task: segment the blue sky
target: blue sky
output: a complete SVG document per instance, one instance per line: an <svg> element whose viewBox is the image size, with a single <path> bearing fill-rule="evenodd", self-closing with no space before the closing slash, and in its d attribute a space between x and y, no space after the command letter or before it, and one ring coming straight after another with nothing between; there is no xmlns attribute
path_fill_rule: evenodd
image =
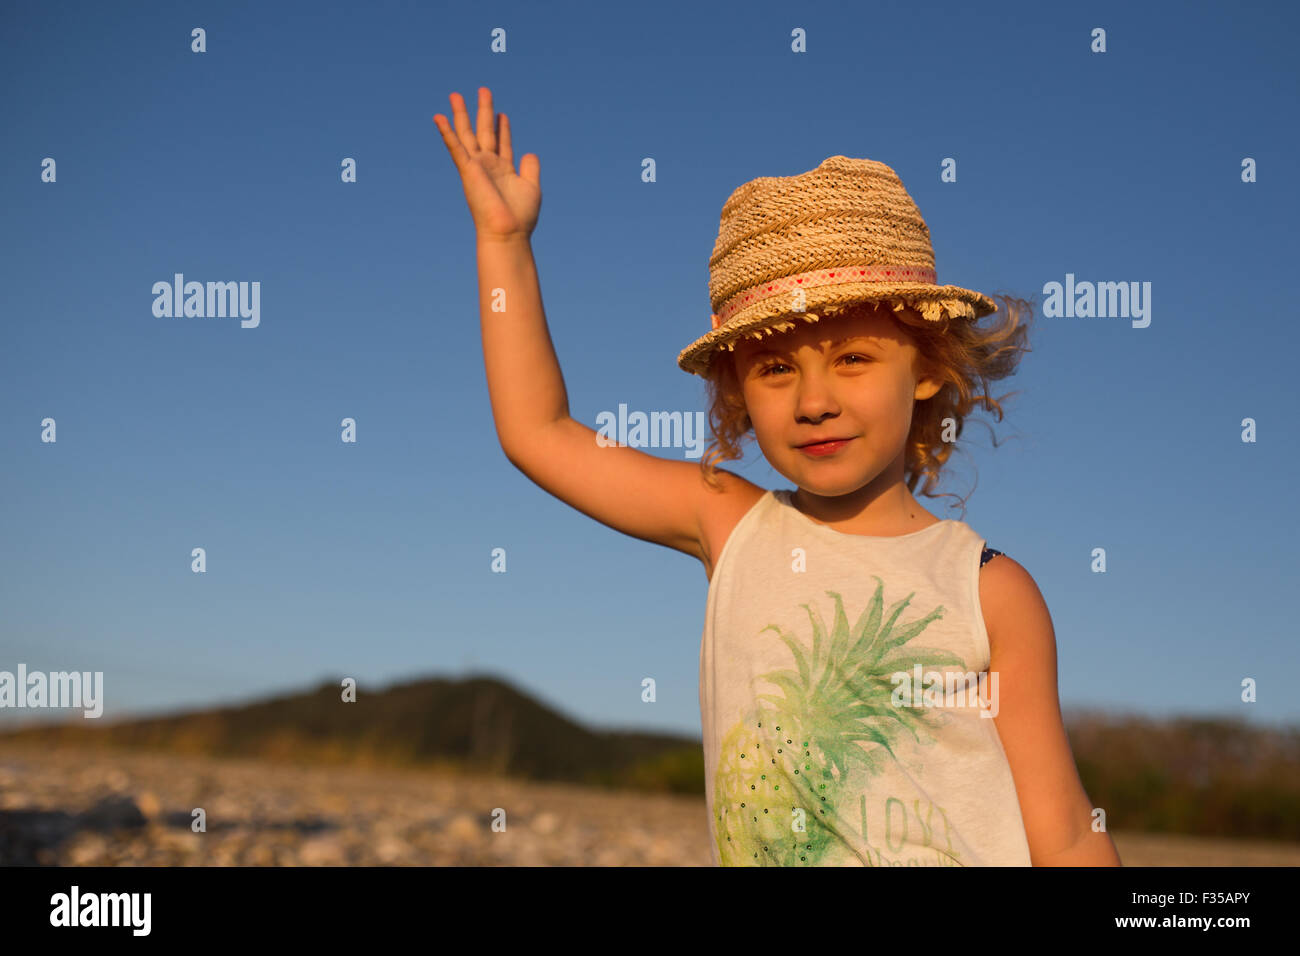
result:
<svg viewBox="0 0 1300 956"><path fill-rule="evenodd" d="M1047 282L1151 282L1151 321L1039 317L1021 372L994 393L1018 390L992 448L985 427L970 426L943 490L971 496L964 520L1033 574L1055 619L1063 704L1149 714L1216 714L1272 723L1299 719L1292 579L1300 559L1291 507L1298 460L1291 425L1297 194L1295 9L1278 5L984 4L661 4L604 10L580 5L373 3L332 11L305 4L22 4L0 11L5 149L0 153L4 248L0 294L0 669L104 671L107 718L253 699L346 673L367 689L432 674L496 673L583 723L699 733L698 653L708 583L698 561L610 530L541 491L508 463L495 440L479 338L473 230L458 177L430 117L485 84L511 120L516 155L538 153L544 199L534 244L547 314L575 418L593 426L602 410L704 410L703 383L675 367L677 352L709 327L708 264L724 199L749 178L805 172L835 153L884 161L897 171L931 227L940 281L1042 301ZM191 281L260 281L260 326L245 330L235 318L156 318L151 287L180 271ZM765 487L788 487L752 447L738 471ZM1241 678L1258 679L1258 703L1239 703ZM1092 548L1107 548L1108 574L1090 572ZM508 574L490 573L494 547L508 549ZM190 572L191 548L206 548L207 573ZM357 420L357 444L339 441L342 418ZM206 28L207 53L189 52L193 27ZM807 54L789 52L793 28L807 30ZM958 160L958 182L939 181L943 158ZM1093 28L1107 30L1107 53L1089 52ZM357 160L358 182L339 181L344 157ZM641 702L642 678L657 680L657 702ZM1258 182L1241 182L1243 157L1257 162ZM40 441L44 418L57 420L57 443ZM57 183L40 181L44 158L57 161ZM1258 441L1242 442L1242 419L1256 419ZM645 156L656 160L657 182L640 180ZM507 52L489 50L496 27L506 30ZM921 499L941 519L948 499ZM0 710L0 724L33 714Z"/></svg>

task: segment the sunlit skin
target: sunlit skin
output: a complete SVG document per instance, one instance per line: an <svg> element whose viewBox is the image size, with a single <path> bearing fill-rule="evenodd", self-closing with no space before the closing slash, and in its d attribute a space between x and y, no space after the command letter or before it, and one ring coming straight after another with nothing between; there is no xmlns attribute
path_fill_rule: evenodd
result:
<svg viewBox="0 0 1300 956"><path fill-rule="evenodd" d="M732 357L759 448L773 468L797 486L792 503L810 518L846 533L888 536L911 533L939 521L919 505L904 482L904 453L915 401L933 397L943 385L939 380L918 376L921 356L913 340L888 311L870 307L809 323L801 321L789 332L739 340ZM848 437L852 440L832 454L816 458L795 446L821 437Z"/></svg>

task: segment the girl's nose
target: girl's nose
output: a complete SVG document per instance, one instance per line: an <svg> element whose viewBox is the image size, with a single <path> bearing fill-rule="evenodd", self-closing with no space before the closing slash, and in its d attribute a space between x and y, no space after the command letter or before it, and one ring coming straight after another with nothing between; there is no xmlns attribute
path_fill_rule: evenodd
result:
<svg viewBox="0 0 1300 956"><path fill-rule="evenodd" d="M829 382L817 372L800 376L797 388L796 412L799 417L818 422L824 417L838 413L839 409Z"/></svg>

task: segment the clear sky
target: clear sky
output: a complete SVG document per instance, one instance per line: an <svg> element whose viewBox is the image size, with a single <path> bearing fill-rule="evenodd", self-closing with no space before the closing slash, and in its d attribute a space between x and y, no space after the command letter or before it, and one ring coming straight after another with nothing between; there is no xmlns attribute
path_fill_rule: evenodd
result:
<svg viewBox="0 0 1300 956"><path fill-rule="evenodd" d="M986 427L969 426L944 491L970 496L965 521L1033 574L1054 616L1063 703L1154 715L1207 714L1296 722L1296 568L1294 386L1297 177L1295 6L1271 4L671 4L613 7L571 4L88 4L5 2L0 14L4 138L0 174L4 250L0 299L0 669L104 671L107 717L198 707L299 690L335 673L357 677L363 690L429 675L497 674L583 723L699 733L698 654L708 581L698 561L610 530L541 491L508 463L495 440L479 338L473 231L458 177L430 117L485 84L511 120L516 156L539 154L544 201L534 242L547 314L575 418L594 426L602 410L703 411L704 383L676 368L676 353L709 327L708 265L723 201L752 177L803 173L835 153L884 161L897 170L933 233L939 281L1043 301L1048 282L1150 282L1150 319L1037 317L1030 356L995 395L1018 389L992 448ZM179 273L189 281L260 282L260 325L243 329L238 318L155 317L153 286ZM739 471L763 487L789 487L752 446ZM1258 703L1239 702L1245 677L1258 680ZM944 499L920 499L939 518L956 517ZM492 549L506 548L508 573L491 573ZM1091 572L1095 547L1107 549L1108 573ZM342 419L356 419L357 443L340 441ZM193 28L206 30L207 53L190 52ZM657 702L641 702L642 678L656 679ZM193 548L206 549L207 573L191 572ZM807 53L790 52L794 29L806 30ZM1107 52L1090 52L1094 28L1105 29ZM356 160L357 183L340 181L344 159ZM944 159L956 159L957 182L940 181ZM43 419L57 422L57 443L41 441ZM1256 162L1258 182L1242 182L1243 159ZM46 157L56 161L57 182L41 182ZM644 158L654 158L657 181L642 182ZM1242 442L1245 418L1257 422L1257 441Z"/></svg>

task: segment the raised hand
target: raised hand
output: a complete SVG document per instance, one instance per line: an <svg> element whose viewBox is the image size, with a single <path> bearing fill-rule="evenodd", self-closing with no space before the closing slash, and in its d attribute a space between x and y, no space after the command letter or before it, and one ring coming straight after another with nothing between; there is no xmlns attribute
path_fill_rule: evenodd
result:
<svg viewBox="0 0 1300 956"><path fill-rule="evenodd" d="M480 86L477 135L471 126L463 98L457 93L449 94L455 129L441 113L433 117L461 178L467 201L479 238L493 240L530 235L537 223L541 202L539 157L529 152L521 158L519 174L515 173L508 117L504 113L494 114L490 89Z"/></svg>

